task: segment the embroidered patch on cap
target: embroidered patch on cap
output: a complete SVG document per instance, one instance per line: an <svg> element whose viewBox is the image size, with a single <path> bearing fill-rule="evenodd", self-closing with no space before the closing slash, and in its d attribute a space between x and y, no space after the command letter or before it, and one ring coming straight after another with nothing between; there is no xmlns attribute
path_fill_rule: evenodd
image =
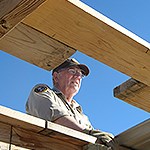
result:
<svg viewBox="0 0 150 150"><path fill-rule="evenodd" d="M37 93L46 92L48 88L44 86L39 86L33 90Z"/></svg>

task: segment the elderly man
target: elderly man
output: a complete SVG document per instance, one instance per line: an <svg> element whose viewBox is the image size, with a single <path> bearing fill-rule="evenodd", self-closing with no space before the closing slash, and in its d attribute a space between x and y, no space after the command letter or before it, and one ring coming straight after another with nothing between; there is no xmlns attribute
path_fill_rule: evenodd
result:
<svg viewBox="0 0 150 150"><path fill-rule="evenodd" d="M41 118L46 120L51 121L64 126L83 132L97 137L97 143L103 144L111 149L115 150L116 145L111 134L99 131L100 130L94 130L88 118L83 112L81 107L73 98L78 92L80 88L81 82L83 77L88 75L89 73L89 69L86 65L82 64L81 64L74 59L67 59L67 60L57 67L52 71L53 79L53 84L54 86L52 90L48 85L43 84L39 84L34 87L31 92L29 96L28 100L26 104L26 110L28 114ZM87 147L87 149L91 149L89 148ZM92 148L93 150L93 145Z"/></svg>

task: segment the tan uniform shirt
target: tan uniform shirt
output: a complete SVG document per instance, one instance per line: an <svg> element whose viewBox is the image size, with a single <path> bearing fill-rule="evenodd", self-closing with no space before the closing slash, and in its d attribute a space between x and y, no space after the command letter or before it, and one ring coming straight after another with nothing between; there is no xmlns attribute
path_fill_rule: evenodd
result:
<svg viewBox="0 0 150 150"><path fill-rule="evenodd" d="M81 106L74 100L71 101L73 102L69 105L65 99L65 97L58 89L54 88L55 89L50 89L47 85L43 84L37 84L32 90L27 101L26 106L26 110L28 114L50 121L54 121L59 118L65 116L71 116L81 125L87 129L91 130L93 128L88 118L85 114L83 114Z"/></svg>

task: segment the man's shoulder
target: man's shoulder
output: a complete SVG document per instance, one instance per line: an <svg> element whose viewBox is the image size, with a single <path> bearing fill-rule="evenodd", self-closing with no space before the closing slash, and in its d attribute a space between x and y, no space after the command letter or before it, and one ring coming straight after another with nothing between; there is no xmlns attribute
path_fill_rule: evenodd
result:
<svg viewBox="0 0 150 150"><path fill-rule="evenodd" d="M41 93L47 91L47 90L52 91L52 90L47 84L43 84L39 83L41 84L37 84L33 87L32 92Z"/></svg>

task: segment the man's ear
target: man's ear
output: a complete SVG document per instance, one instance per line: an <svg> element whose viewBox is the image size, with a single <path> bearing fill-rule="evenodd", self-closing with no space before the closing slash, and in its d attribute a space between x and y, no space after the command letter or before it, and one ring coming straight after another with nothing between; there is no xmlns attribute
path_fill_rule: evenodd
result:
<svg viewBox="0 0 150 150"><path fill-rule="evenodd" d="M56 83L58 80L58 74L59 73L55 72L53 74L53 79Z"/></svg>

